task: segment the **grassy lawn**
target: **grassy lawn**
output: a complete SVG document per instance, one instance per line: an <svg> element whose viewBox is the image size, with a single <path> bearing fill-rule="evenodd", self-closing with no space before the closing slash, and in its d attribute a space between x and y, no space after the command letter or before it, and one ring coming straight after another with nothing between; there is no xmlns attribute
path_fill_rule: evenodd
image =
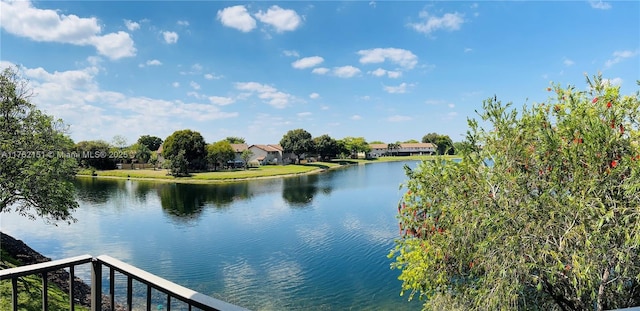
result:
<svg viewBox="0 0 640 311"><path fill-rule="evenodd" d="M19 306L18 310L42 310L42 294L41 296L42 281L40 277L33 275L23 277L18 280L18 302ZM49 283L48 287L49 311L65 311L69 310L69 296L53 284ZM4 280L0 282L0 310L11 310L11 297L12 289L10 280ZM19 266L20 262L9 256L3 250L2 252L0 263L3 267L10 268ZM87 311L90 309L77 305L74 310Z"/></svg>
<svg viewBox="0 0 640 311"><path fill-rule="evenodd" d="M154 170L150 169L138 170L131 170L123 169L117 170L95 171L97 176L108 177L126 178L147 179L157 179L170 181L193 182L219 181L267 177L306 173L339 167L342 166L338 163L326 162L315 162L313 163L298 165L274 165L262 166L245 170L241 169L194 173L187 177L176 178L172 176L168 175L169 170ZM78 173L79 176L89 176L90 172L86 170Z"/></svg>

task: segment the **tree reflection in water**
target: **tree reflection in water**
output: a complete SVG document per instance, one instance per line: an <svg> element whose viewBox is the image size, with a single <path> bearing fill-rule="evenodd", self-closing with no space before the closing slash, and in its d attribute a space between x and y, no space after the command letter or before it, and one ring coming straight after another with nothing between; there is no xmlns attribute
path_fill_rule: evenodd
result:
<svg viewBox="0 0 640 311"><path fill-rule="evenodd" d="M225 208L229 206L236 200L243 200L249 198L248 187L248 183L238 183L218 184L202 185L188 184L173 183L157 185L157 190L163 210L171 215L179 217L198 218L203 209L209 205L219 209Z"/></svg>
<svg viewBox="0 0 640 311"><path fill-rule="evenodd" d="M319 184L320 177L316 174L309 174L311 175L306 175L284 178L283 183L283 189L282 198L292 207L299 208L310 207L314 197L320 189L325 194L330 194L331 190L331 187L328 183L324 184Z"/></svg>

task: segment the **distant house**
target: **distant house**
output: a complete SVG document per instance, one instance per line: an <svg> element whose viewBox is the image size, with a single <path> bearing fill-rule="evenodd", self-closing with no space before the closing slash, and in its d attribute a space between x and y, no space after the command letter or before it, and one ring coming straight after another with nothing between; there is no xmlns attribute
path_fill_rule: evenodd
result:
<svg viewBox="0 0 640 311"><path fill-rule="evenodd" d="M273 164L280 165L289 163L290 159L289 157L285 157L283 149L280 145L273 145L269 144L267 145L252 145L247 149L252 150L253 154L249 162L256 162L262 165Z"/></svg>
<svg viewBox="0 0 640 311"><path fill-rule="evenodd" d="M234 150L235 156L233 160L229 161L228 165L232 167L239 167L244 166L244 159L242 158L242 154L244 151L249 149L248 145L244 143L240 144L230 144L233 150Z"/></svg>
<svg viewBox="0 0 640 311"><path fill-rule="evenodd" d="M369 144L371 150L369 154L370 157L376 158L381 156L385 156L389 154L390 154L390 150L388 150L388 144Z"/></svg>
<svg viewBox="0 0 640 311"><path fill-rule="evenodd" d="M234 160L237 161L244 161L241 156L244 151L249 149L249 147L247 144L243 143L241 144L231 144L231 146L235 153L235 157Z"/></svg>
<svg viewBox="0 0 640 311"><path fill-rule="evenodd" d="M417 155L432 155L436 153L437 147L435 144L429 143L401 143L400 148L396 150L398 156L402 156Z"/></svg>
<svg viewBox="0 0 640 311"><path fill-rule="evenodd" d="M435 144L429 143L401 143L399 148L392 150L388 148L388 144L370 144L371 152L370 150L369 156L375 158L377 157L391 155L391 154L400 156L421 155L432 155L436 153L437 147Z"/></svg>

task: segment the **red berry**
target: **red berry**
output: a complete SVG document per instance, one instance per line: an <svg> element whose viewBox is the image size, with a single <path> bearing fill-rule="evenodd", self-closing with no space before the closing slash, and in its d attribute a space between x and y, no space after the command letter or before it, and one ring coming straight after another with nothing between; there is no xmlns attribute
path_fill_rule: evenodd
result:
<svg viewBox="0 0 640 311"><path fill-rule="evenodd" d="M596 103L598 100L598 99L596 96L592 101L592 103Z"/></svg>
<svg viewBox="0 0 640 311"><path fill-rule="evenodd" d="M612 105L611 102L608 102L607 104L607 108L611 108Z"/></svg>
<svg viewBox="0 0 640 311"><path fill-rule="evenodd" d="M611 167L614 168L617 166L618 162L616 160L612 160L614 161L611 161Z"/></svg>
<svg viewBox="0 0 640 311"><path fill-rule="evenodd" d="M624 134L624 126L622 125L619 126L620 132L622 134Z"/></svg>

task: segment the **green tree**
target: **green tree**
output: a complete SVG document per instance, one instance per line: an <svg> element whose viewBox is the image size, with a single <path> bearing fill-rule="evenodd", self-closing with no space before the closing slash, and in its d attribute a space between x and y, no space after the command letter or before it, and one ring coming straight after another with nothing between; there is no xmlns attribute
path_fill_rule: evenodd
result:
<svg viewBox="0 0 640 311"><path fill-rule="evenodd" d="M431 143L437 146L437 154L442 155L447 154L451 155L455 153L455 149L452 139L447 135L443 135L436 133L429 133L422 137L422 143Z"/></svg>
<svg viewBox="0 0 640 311"><path fill-rule="evenodd" d="M185 150L180 150L177 155L173 157L170 161L170 174L175 177L181 177L189 175L188 167L189 163L185 155L186 154Z"/></svg>
<svg viewBox="0 0 640 311"><path fill-rule="evenodd" d="M244 169L246 170L248 167L249 161L251 157L252 157L254 153L249 149L245 149L241 154L241 158L243 159L244 163Z"/></svg>
<svg viewBox="0 0 640 311"><path fill-rule="evenodd" d="M92 141L81 141L75 144L75 149L80 160L80 166L86 168L92 168L100 170L108 170L115 169L116 165L115 159L108 156L111 152L111 146L108 142L100 140L96 140Z"/></svg>
<svg viewBox="0 0 640 311"><path fill-rule="evenodd" d="M440 135L436 140L435 144L437 148L437 152L439 155L443 155L447 154L450 155L454 154L455 151L453 143L451 139L448 135Z"/></svg>
<svg viewBox="0 0 640 311"><path fill-rule="evenodd" d="M486 130L475 120L469 120L468 145L483 148L462 148L460 164L450 161L424 161L414 171L408 169L407 191L399 208L399 221L404 233L389 257L396 257L393 267L401 269L402 290L425 299L424 310L454 309L471 310L597 310L623 308L640 305L640 160L640 91L631 96L620 96L618 87L611 87L598 75L593 82L588 79L589 91L584 92L572 87L555 86L555 94L547 102L517 111L492 98L485 101L480 117L490 130Z"/></svg>
<svg viewBox="0 0 640 311"><path fill-rule="evenodd" d="M130 147L135 159L137 159L139 163L146 163L150 160L152 153L156 153L150 150L147 145L139 143L136 143Z"/></svg>
<svg viewBox="0 0 640 311"><path fill-rule="evenodd" d="M198 132L186 129L187 130L182 130L176 131L166 138L164 142L162 154L165 159L172 160L181 150L185 151L184 157L189 164L188 168L194 170L204 169L206 166L206 152L205 147L206 145L203 136Z"/></svg>
<svg viewBox="0 0 640 311"><path fill-rule="evenodd" d="M138 145L139 144L145 145L150 151L157 151L162 144L162 139L158 137L154 136L146 135L141 135L137 141Z"/></svg>
<svg viewBox="0 0 640 311"><path fill-rule="evenodd" d="M386 144L382 141L371 141L373 142L369 142L369 144Z"/></svg>
<svg viewBox="0 0 640 311"><path fill-rule="evenodd" d="M346 137L342 139L344 146L351 156L352 157L357 157L358 153L362 152L366 154L372 150L369 145L363 137Z"/></svg>
<svg viewBox="0 0 640 311"><path fill-rule="evenodd" d="M436 141L440 134L433 132L431 133L429 133L423 136L422 141L422 143L430 143L435 144Z"/></svg>
<svg viewBox="0 0 640 311"><path fill-rule="evenodd" d="M337 141L326 134L320 136L313 139L316 150L321 160L327 158L331 157L335 157L338 153L338 146Z"/></svg>
<svg viewBox="0 0 640 311"><path fill-rule="evenodd" d="M207 159L209 163L213 165L215 171L217 168L218 164L223 166L229 161L233 160L235 157L235 152L230 143L226 139L207 146Z"/></svg>
<svg viewBox="0 0 640 311"><path fill-rule="evenodd" d="M17 68L6 68L0 75L0 212L16 212L31 219L41 217L50 222L61 221L75 221L71 214L78 206L74 196L75 191L72 182L77 169L76 158L69 156L75 147L72 141L65 133L66 127L61 120L56 120L40 111L35 105L30 102L31 91L26 80L20 76Z"/></svg>
<svg viewBox="0 0 640 311"><path fill-rule="evenodd" d="M418 143L420 142L414 139L410 139L410 140L405 141L402 143Z"/></svg>
<svg viewBox="0 0 640 311"><path fill-rule="evenodd" d="M300 155L310 152L314 150L314 146L313 141L311 134L303 129L294 129L296 130L291 130L286 133L281 140L280 143L286 153L291 153L295 155L299 162Z"/></svg>
<svg viewBox="0 0 640 311"><path fill-rule="evenodd" d="M159 161L158 157L158 153L156 152L152 152L151 154L148 162L153 165L153 169L155 170L158 162Z"/></svg>
<svg viewBox="0 0 640 311"><path fill-rule="evenodd" d="M229 142L231 144L242 144L246 143L244 138L240 137L230 136L231 137L226 137L225 140Z"/></svg>

